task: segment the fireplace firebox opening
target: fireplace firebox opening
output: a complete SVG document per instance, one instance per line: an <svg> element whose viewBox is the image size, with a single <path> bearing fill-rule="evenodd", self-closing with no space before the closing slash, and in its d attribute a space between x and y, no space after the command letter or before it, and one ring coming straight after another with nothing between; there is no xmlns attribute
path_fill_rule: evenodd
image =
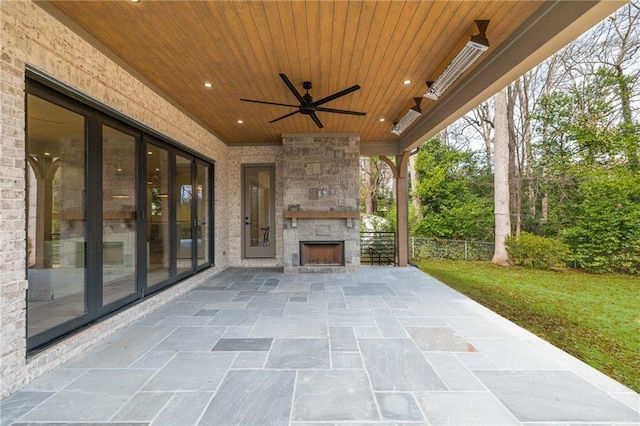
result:
<svg viewBox="0 0 640 426"><path fill-rule="evenodd" d="M301 266L344 266L344 241L300 241L300 262Z"/></svg>

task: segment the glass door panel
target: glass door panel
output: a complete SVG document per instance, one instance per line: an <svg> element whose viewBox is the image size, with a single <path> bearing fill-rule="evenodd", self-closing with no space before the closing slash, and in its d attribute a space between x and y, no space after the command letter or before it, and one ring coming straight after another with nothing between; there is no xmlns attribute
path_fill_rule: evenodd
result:
<svg viewBox="0 0 640 426"><path fill-rule="evenodd" d="M192 160L184 157L180 155L176 155L176 186L177 190L176 205L177 238L175 242L177 255L176 270L177 274L193 270L193 232L192 213L193 199L198 192L194 193L192 174Z"/></svg>
<svg viewBox="0 0 640 426"><path fill-rule="evenodd" d="M243 171L243 194L244 204L243 208L244 240L244 257L251 258L266 258L275 257L275 245L273 227L275 220L275 169L271 166L244 166Z"/></svg>
<svg viewBox="0 0 640 426"><path fill-rule="evenodd" d="M147 231L146 235L147 241L147 287L168 280L170 271L170 243L169 220L170 215L169 194L169 156L168 151L152 144L146 144L146 213Z"/></svg>
<svg viewBox="0 0 640 426"><path fill-rule="evenodd" d="M198 196L196 200L197 204L197 220L196 227L197 249L197 265L202 266L207 265L210 261L210 255L209 251L210 247L209 241L210 229L210 225L209 221L210 215L209 209L210 205L209 195L210 191L209 185L210 177L210 167L197 161L196 166L196 183Z"/></svg>
<svg viewBox="0 0 640 426"><path fill-rule="evenodd" d="M86 280L85 251L86 244L85 189L85 117L33 95L27 94L27 159L29 164L28 183L28 200L27 253L28 264L27 337L32 337L87 313L85 284Z"/></svg>
<svg viewBox="0 0 640 426"><path fill-rule="evenodd" d="M102 126L103 174L102 178L103 192L102 257L103 270L102 297L104 306L136 293L136 160L135 137L107 126Z"/></svg>

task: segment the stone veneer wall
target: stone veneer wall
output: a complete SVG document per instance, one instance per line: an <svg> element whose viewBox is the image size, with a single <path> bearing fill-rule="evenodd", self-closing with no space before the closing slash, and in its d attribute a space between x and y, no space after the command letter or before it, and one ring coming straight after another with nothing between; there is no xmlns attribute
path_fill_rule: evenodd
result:
<svg viewBox="0 0 640 426"><path fill-rule="evenodd" d="M359 136L348 134L295 134L283 136L283 206L285 210L299 209L305 211L359 211ZM358 272L360 267L359 219L286 219L284 225L283 233L284 243L284 272L310 272L337 271ZM345 267L315 266L300 267L299 241L344 241Z"/></svg>
<svg viewBox="0 0 640 426"><path fill-rule="evenodd" d="M2 113L0 120L0 399L5 397L47 371L171 299L178 296L229 264L227 255L229 232L227 228L230 172L228 165L229 148L209 132L155 92L140 79L120 66L117 62L73 31L32 2L24 1L0 1L0 101ZM127 310L26 359L26 316L25 293L27 286L25 275L26 264L25 153L25 70L27 66L33 67L153 129L191 148L216 161L215 178L215 228L215 267Z"/></svg>

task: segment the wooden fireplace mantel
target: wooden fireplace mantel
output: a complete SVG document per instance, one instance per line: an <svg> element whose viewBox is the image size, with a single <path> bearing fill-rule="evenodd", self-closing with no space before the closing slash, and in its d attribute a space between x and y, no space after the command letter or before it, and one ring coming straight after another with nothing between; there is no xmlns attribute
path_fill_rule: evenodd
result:
<svg viewBox="0 0 640 426"><path fill-rule="evenodd" d="M284 218L287 219L357 219L360 217L360 213L357 211L294 211L288 210L284 212Z"/></svg>

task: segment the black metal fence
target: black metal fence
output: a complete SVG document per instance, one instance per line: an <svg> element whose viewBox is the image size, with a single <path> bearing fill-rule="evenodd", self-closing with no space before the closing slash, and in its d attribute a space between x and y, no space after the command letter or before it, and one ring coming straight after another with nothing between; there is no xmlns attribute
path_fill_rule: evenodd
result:
<svg viewBox="0 0 640 426"><path fill-rule="evenodd" d="M420 237L409 237L409 256L411 260L432 259L444 259L474 261L489 261L493 257L494 249L494 243L478 241L456 240L450 240ZM372 265L396 265L396 232L360 232L360 241L361 263Z"/></svg>
<svg viewBox="0 0 640 426"><path fill-rule="evenodd" d="M445 259L475 261L488 261L493 257L494 247L494 243L478 241L448 240L430 238L410 237L409 242L409 255L411 260L430 259Z"/></svg>
<svg viewBox="0 0 640 426"><path fill-rule="evenodd" d="M373 265L396 265L396 236L395 232L360 232L360 241L361 263Z"/></svg>

